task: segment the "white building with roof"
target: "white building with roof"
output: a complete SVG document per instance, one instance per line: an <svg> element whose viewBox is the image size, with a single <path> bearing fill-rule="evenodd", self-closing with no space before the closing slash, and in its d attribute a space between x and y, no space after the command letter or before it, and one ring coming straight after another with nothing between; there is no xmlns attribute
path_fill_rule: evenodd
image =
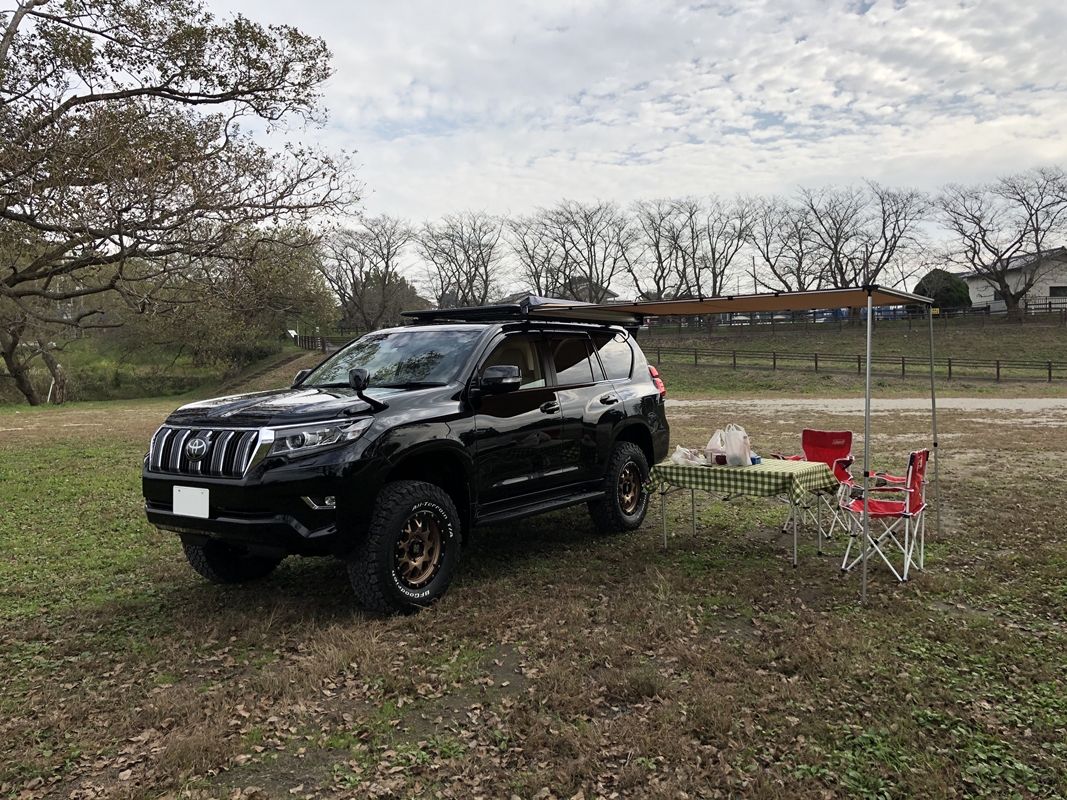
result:
<svg viewBox="0 0 1067 800"><path fill-rule="evenodd" d="M1013 291L1025 284L1033 274L1035 268L1040 270L1025 300L1024 307L1033 314L1043 311L1055 311L1067 307L1067 246L1044 252L1040 265L1036 265L1033 256L1020 257L1012 261L1018 261L1018 265L1012 264L1007 271L1007 281ZM988 307L991 312L1006 311L1006 305L1000 292L992 285L975 273L961 275L968 285L972 304L974 308Z"/></svg>

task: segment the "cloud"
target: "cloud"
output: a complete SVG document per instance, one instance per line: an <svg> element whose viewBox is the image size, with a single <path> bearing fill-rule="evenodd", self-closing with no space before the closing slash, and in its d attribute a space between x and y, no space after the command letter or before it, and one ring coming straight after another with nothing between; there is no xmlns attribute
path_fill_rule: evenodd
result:
<svg viewBox="0 0 1067 800"><path fill-rule="evenodd" d="M299 28L325 38L334 51L336 74L326 89L330 125L307 134L332 148L356 149L368 189L367 208L422 219L462 208L522 211L566 197L619 199L680 194L789 192L799 184L851 183L868 176L884 183L933 189L941 182L976 180L1064 158L1065 91L1067 16L1061 4L1044 0L1021 4L998 2L773 0L737 2L400 2L389 4L321 0L300 6ZM215 13L238 11L263 22L291 22L293 5L272 0L214 0Z"/></svg>

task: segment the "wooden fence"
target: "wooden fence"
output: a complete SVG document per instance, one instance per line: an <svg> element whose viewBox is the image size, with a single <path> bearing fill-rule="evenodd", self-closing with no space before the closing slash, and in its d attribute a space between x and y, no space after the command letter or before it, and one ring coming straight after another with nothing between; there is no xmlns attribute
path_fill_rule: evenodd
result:
<svg viewBox="0 0 1067 800"><path fill-rule="evenodd" d="M796 369L843 373L855 370L857 374L865 374L866 356L828 353L806 353L747 350L716 350L699 348L669 347L646 343L644 349L647 357L658 364L667 363L690 364L694 366L723 367L734 369ZM1067 379L1067 363L1050 361L997 359L991 360L949 357L934 359L935 374L948 379L968 378L1000 381L1004 379L1043 380L1049 381ZM870 358L872 374L909 376L929 376L930 357L874 355Z"/></svg>
<svg viewBox="0 0 1067 800"><path fill-rule="evenodd" d="M356 337L347 335L341 336L297 335L293 337L293 342L296 346L306 350L318 350L325 353L338 349Z"/></svg>

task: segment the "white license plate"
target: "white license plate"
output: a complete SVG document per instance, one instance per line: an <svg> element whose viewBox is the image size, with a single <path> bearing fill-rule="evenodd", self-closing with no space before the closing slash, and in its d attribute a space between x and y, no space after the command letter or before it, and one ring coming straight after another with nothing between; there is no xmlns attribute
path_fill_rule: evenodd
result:
<svg viewBox="0 0 1067 800"><path fill-rule="evenodd" d="M173 486L173 513L177 515L204 518L209 518L209 490L207 489L179 486Z"/></svg>

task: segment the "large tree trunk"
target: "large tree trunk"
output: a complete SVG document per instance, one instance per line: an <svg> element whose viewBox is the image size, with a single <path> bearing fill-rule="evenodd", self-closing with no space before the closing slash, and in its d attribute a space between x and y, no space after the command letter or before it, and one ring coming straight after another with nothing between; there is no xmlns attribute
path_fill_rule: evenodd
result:
<svg viewBox="0 0 1067 800"><path fill-rule="evenodd" d="M1024 315L1024 309L1021 301L1024 295L1020 294L1018 295L1002 289L1001 292L1004 299L1006 310L1006 314L1009 319L1015 320L1021 322Z"/></svg>
<svg viewBox="0 0 1067 800"><path fill-rule="evenodd" d="M19 344L18 336L12 336L8 330L8 335L0 336L0 354L7 369L8 374L14 381L16 386L25 397L31 406L37 406L42 403L30 379L29 371L30 359L21 362L16 351Z"/></svg>

